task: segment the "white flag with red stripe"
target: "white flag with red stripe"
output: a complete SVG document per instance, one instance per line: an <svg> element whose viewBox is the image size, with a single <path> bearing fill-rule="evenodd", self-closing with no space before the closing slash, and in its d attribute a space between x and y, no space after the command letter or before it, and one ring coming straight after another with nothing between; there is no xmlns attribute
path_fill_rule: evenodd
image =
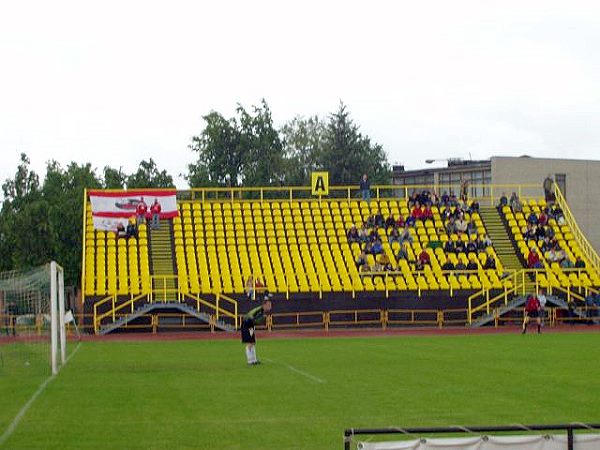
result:
<svg viewBox="0 0 600 450"><path fill-rule="evenodd" d="M107 231L116 231L118 223L123 223L126 227L128 219L136 216L136 211L139 204L143 202L147 205L148 215L150 215L151 206L156 200L161 208L160 219L178 217L176 194L176 189L136 189L134 190L124 190L114 191L92 190L88 192L92 208L92 212L94 228Z"/></svg>

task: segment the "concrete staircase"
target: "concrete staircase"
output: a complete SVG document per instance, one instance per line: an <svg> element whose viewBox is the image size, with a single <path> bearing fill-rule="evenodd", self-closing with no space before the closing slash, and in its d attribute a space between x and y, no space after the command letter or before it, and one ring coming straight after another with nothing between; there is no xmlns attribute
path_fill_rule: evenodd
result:
<svg viewBox="0 0 600 450"><path fill-rule="evenodd" d="M511 270L518 271L526 268L518 256L518 250L514 242L511 238L506 225L502 219L500 214L496 207L490 206L482 206L480 209L480 216L484 224L497 255L505 270ZM525 284L526 288L526 292L531 292L535 291L535 282L528 277Z"/></svg>
<svg viewBox="0 0 600 450"><path fill-rule="evenodd" d="M172 223L168 220L161 220L159 229L153 230L149 229L149 253L152 275L156 278L153 278L153 288L156 300L165 302L176 300L177 286L175 274L175 268L172 241Z"/></svg>

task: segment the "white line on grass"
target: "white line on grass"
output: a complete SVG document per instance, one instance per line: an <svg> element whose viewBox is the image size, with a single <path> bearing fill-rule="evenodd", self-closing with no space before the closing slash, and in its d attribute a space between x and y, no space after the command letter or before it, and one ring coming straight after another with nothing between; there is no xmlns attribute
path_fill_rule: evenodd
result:
<svg viewBox="0 0 600 450"><path fill-rule="evenodd" d="M45 389L48 384L58 375L58 373L52 375L42 382L36 391L32 396L17 414L3 434L0 437L0 447L4 444L6 440L10 437L16 428L31 406L35 401L42 393ZM69 361L80 348L81 342L79 342L76 347L73 351L67 358L65 364L69 362Z"/></svg>
<svg viewBox="0 0 600 450"><path fill-rule="evenodd" d="M288 364L282 362L278 362L268 358L263 358L267 361L280 364L292 371L296 373L306 377L318 383L325 383L326 381L322 379L303 371L296 368Z"/></svg>

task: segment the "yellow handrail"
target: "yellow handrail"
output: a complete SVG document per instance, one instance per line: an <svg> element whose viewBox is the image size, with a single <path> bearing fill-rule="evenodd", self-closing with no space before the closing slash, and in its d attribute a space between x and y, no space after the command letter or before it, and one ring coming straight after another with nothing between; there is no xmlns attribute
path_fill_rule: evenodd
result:
<svg viewBox="0 0 600 450"><path fill-rule="evenodd" d="M596 271L600 271L600 258L579 227L567 203L565 198L557 184L558 183L553 183L556 202L560 207L562 209L565 220L581 250L584 254L588 261Z"/></svg>
<svg viewBox="0 0 600 450"><path fill-rule="evenodd" d="M97 334L101 320L107 317L113 316L113 323L116 319L116 312L121 310L130 305L133 313L133 307L134 303L144 297L147 297L147 294L141 294L136 296L117 306L113 303L112 309L103 314L96 316L96 307L94 310L94 328Z"/></svg>

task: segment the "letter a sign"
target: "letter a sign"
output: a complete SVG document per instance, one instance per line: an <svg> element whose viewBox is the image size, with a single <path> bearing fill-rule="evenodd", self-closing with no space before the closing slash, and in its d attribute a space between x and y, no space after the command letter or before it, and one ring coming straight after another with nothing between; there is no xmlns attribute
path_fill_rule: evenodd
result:
<svg viewBox="0 0 600 450"><path fill-rule="evenodd" d="M329 187L328 172L312 172L311 177L312 195L317 195L321 196L324 195L328 195Z"/></svg>

